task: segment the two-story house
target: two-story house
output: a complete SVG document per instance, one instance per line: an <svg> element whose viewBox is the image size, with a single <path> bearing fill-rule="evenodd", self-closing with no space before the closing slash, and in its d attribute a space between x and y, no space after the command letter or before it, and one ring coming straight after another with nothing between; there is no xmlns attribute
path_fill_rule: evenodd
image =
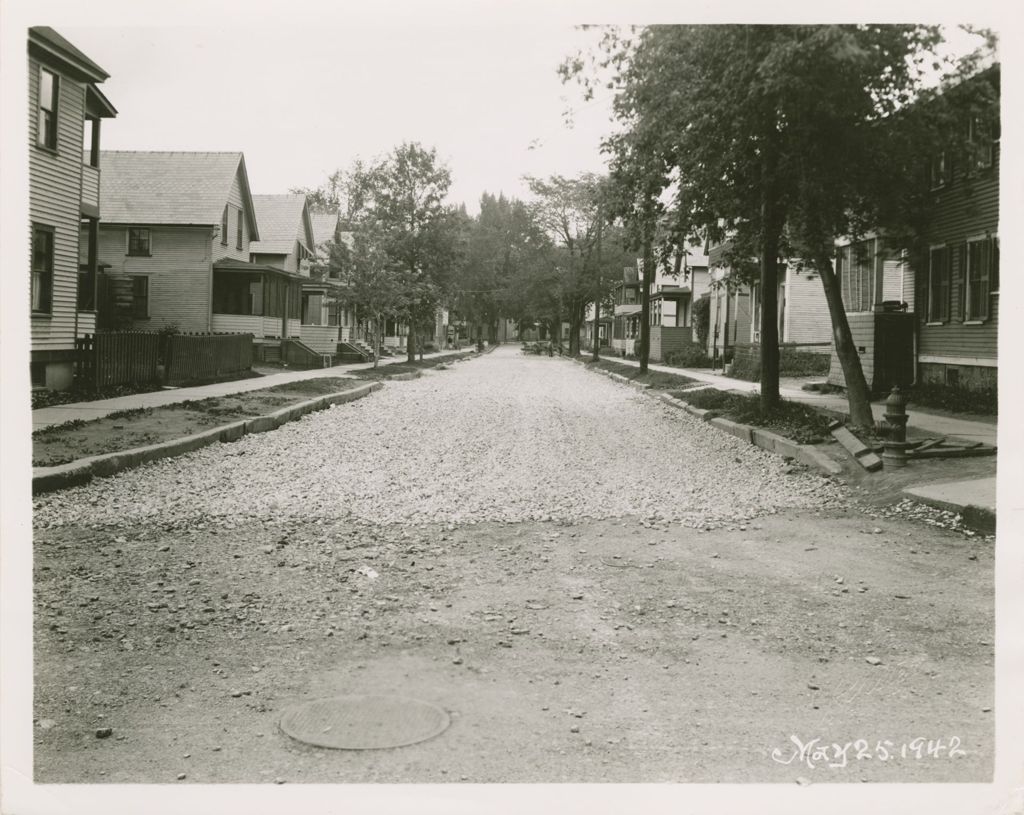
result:
<svg viewBox="0 0 1024 815"><path fill-rule="evenodd" d="M707 290L709 285L707 256L699 249L688 246L685 251L677 254L675 266L669 270L659 264L650 285L650 337L649 360L653 362L663 362L669 353L680 350L696 341L695 327L693 321L693 303ZM640 338L642 279L642 261L638 260L635 267L624 267L623 280L614 290L611 329L611 345L614 351L627 354L635 354Z"/></svg>
<svg viewBox="0 0 1024 815"><path fill-rule="evenodd" d="M114 324L138 330L176 329L185 332L253 333L260 359L268 348L279 348L281 339L300 335L301 275L264 263L250 262L250 245L260 239L244 158L241 152L104 151L103 155L102 197L108 206L100 229L99 256L109 280Z"/></svg>
<svg viewBox="0 0 1024 815"><path fill-rule="evenodd" d="M996 387L999 289L999 108L1000 66L996 64L951 90L953 94L985 100L968 106L960 122L961 138L948 134L950 148L931 157L921 179L929 198L924 228L910 246L900 249L882 235L869 235L857 241L837 240L836 270L848 319L869 388L877 393L887 391L893 384L932 383L975 389ZM838 360L834 354L828 381L837 385L846 384Z"/></svg>
<svg viewBox="0 0 1024 815"><path fill-rule="evenodd" d="M96 86L109 77L103 69L50 27L33 27L28 34L29 119L30 304L31 312L31 385L62 390L71 386L74 374L75 340L95 329L98 262L96 249L100 208L100 120L114 117L117 112Z"/></svg>
<svg viewBox="0 0 1024 815"><path fill-rule="evenodd" d="M708 247L710 293L708 355L722 358L729 349L760 344L763 314L760 282L747 283L739 279L727 260L730 243L728 239ZM794 259L779 263L776 298L777 306L776 320L780 344L802 350L825 354L829 352L832 340L831 320L821 279L816 270Z"/></svg>

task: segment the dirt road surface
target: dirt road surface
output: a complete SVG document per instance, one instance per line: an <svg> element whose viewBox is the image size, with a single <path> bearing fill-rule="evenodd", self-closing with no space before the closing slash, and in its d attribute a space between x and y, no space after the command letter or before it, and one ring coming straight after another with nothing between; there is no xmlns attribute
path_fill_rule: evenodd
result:
<svg viewBox="0 0 1024 815"><path fill-rule="evenodd" d="M105 783L344 782L791 782L989 781L993 767L993 555L991 541L858 507L845 486L785 462L565 360L520 356L515 348L502 349L281 428L35 500L34 773L37 782ZM344 752L305 746L282 733L277 723L287 706L315 698L358 693L395 694L431 702L450 712L452 726L430 741L396 749Z"/></svg>

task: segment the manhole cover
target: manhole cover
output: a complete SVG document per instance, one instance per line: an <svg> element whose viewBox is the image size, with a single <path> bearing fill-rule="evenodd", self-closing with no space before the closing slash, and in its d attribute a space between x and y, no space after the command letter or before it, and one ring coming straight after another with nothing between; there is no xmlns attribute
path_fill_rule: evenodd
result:
<svg viewBox="0 0 1024 815"><path fill-rule="evenodd" d="M310 745L330 748L358 750L402 747L432 738L445 730L450 725L450 718L446 711L432 704L408 698L385 696L354 695L316 700L287 709L280 720L281 730L292 738Z"/></svg>

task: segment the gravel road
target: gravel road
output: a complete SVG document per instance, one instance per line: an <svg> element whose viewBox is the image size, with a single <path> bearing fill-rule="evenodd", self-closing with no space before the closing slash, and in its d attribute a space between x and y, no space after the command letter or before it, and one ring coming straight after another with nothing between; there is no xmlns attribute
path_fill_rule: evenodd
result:
<svg viewBox="0 0 1024 815"><path fill-rule="evenodd" d="M35 523L40 527L97 523L129 526L156 517L166 524L193 524L198 519L229 525L241 514L249 519L347 517L379 524L463 523L550 520L561 522L634 516L708 528L786 509L834 505L842 500L837 486L815 474L787 467L781 459L709 427L698 420L564 360L521 356L517 347L505 346L482 358L454 365L451 370L427 372L420 380L392 384L373 397L308 416L269 435L250 436L233 445L212 447L36 501Z"/></svg>
<svg viewBox="0 0 1024 815"><path fill-rule="evenodd" d="M33 550L34 590L33 776L38 783L553 782L829 782L984 781L991 778L994 752L994 555L990 540L892 515L853 499L850 488L777 458L566 360L526 357L510 346L411 381L390 383L370 397L306 417L274 431L150 465L35 500ZM283 711L304 701L346 694L389 694L442 706L453 722L442 735L398 750L322 750L295 742L278 728ZM794 741L868 745L843 762L794 757Z"/></svg>

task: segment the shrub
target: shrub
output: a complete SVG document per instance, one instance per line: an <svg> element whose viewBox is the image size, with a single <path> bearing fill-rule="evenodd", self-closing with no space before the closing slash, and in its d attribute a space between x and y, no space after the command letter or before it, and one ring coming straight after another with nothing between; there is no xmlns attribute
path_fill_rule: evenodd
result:
<svg viewBox="0 0 1024 815"><path fill-rule="evenodd" d="M908 411L916 405L925 408L931 407L952 412L994 416L998 414L998 392L996 387L973 389L962 387L953 387L935 383L921 383L905 391L908 397Z"/></svg>
<svg viewBox="0 0 1024 815"><path fill-rule="evenodd" d="M685 346L685 347L679 350L669 352L665 358L665 363L670 366L692 368L707 368L711 366L712 361L705 353L702 346L695 344Z"/></svg>
<svg viewBox="0 0 1024 815"><path fill-rule="evenodd" d="M697 408L717 410L735 421L770 429L798 443L815 443L828 436L829 419L811 407L800 403L782 400L776 408L767 412L762 411L758 394L742 394L708 389L699 391L681 392L674 395Z"/></svg>

